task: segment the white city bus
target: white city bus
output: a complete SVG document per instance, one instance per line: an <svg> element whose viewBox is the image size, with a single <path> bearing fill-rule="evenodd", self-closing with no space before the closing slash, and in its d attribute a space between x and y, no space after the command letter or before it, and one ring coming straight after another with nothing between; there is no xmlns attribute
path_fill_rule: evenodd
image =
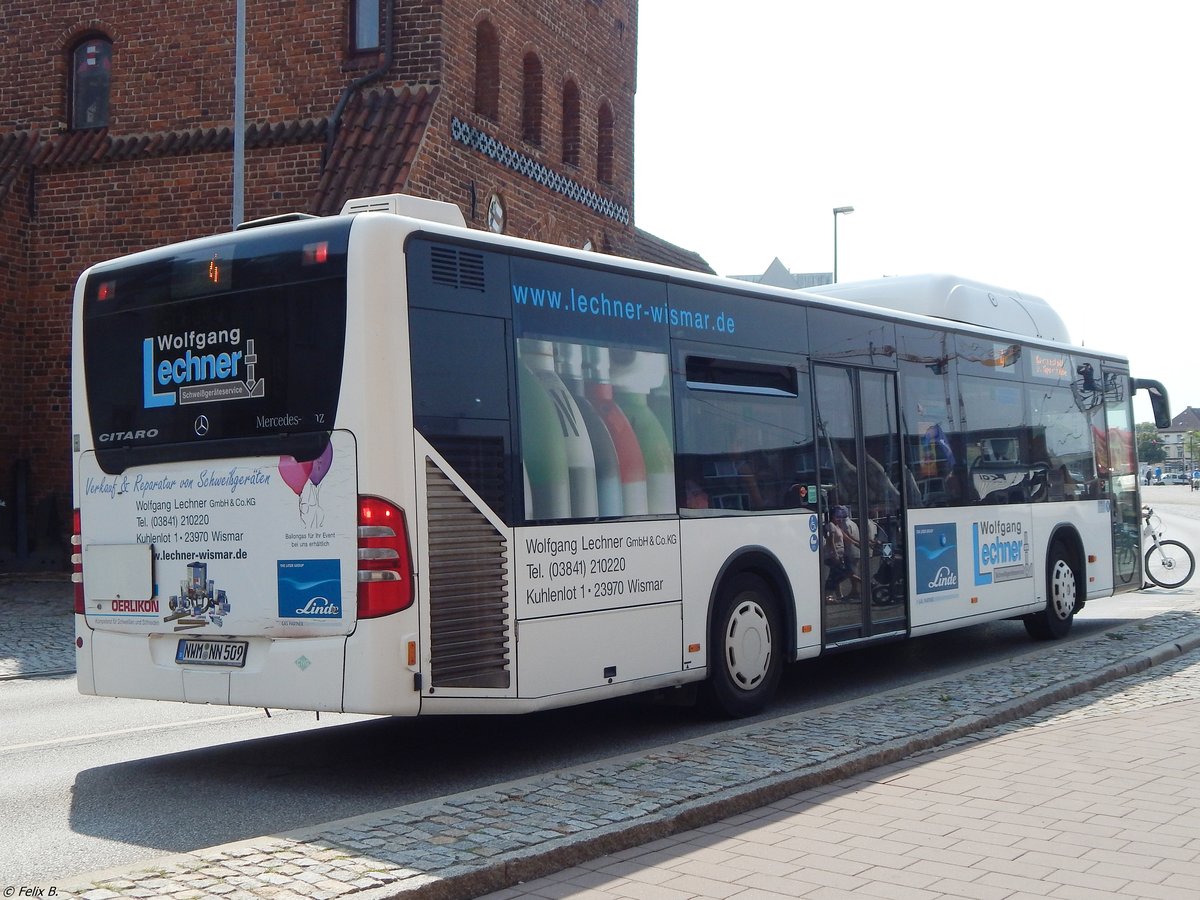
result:
<svg viewBox="0 0 1200 900"><path fill-rule="evenodd" d="M1035 638L1061 638L1084 602L1141 586L1138 555L1113 552L1137 535L1138 492L1130 394L1148 386L1167 415L1160 385L1131 379L1125 359L1069 345L1060 321L1041 301L964 282L927 278L829 290L836 298L779 290L468 230L455 207L397 196L350 203L342 216L284 218L99 264L80 277L74 303L73 404L78 682L82 693L204 703L401 715L523 712L696 683L711 706L729 716L751 713L768 702L786 661L999 619L1022 618Z"/></svg>

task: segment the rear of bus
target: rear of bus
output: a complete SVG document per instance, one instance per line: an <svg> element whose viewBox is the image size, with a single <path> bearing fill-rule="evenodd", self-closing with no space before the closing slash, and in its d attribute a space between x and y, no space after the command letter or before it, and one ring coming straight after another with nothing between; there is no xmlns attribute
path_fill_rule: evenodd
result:
<svg viewBox="0 0 1200 900"><path fill-rule="evenodd" d="M92 267L79 280L74 304L73 401L78 681L82 693L221 704L392 713L416 712L417 693L393 691L412 671L417 630L405 520L394 498L360 495L359 431L370 413L369 385L347 383L371 340L387 340L387 323L365 323L346 301L353 216L273 224L163 248ZM381 670L373 667L379 645L391 648Z"/></svg>

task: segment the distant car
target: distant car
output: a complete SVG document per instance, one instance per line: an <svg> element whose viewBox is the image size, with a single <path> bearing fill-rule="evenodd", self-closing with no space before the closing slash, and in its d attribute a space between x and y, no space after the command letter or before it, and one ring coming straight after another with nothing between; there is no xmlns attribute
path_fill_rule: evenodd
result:
<svg viewBox="0 0 1200 900"><path fill-rule="evenodd" d="M1167 485L1173 484L1178 485L1190 485L1191 481L1186 475L1179 473L1166 473L1159 479L1157 483Z"/></svg>

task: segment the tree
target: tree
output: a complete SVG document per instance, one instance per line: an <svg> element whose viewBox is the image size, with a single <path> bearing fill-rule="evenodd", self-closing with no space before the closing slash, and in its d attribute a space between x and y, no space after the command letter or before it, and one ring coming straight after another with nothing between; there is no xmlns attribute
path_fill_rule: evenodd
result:
<svg viewBox="0 0 1200 900"><path fill-rule="evenodd" d="M1162 439L1158 434L1156 426L1151 422L1138 423L1135 427L1137 439L1137 455L1140 462L1147 464L1159 463L1165 460L1166 456Z"/></svg>

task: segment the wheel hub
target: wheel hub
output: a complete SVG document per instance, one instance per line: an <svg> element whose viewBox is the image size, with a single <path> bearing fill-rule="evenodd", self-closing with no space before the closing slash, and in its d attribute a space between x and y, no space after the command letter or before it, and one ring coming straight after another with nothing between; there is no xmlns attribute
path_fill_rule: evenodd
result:
<svg viewBox="0 0 1200 900"><path fill-rule="evenodd" d="M772 637L769 620L764 610L757 602L747 601L741 603L733 610L725 636L724 656L727 668L733 683L743 690L754 690L763 680L769 671L772 652Z"/></svg>
<svg viewBox="0 0 1200 900"><path fill-rule="evenodd" d="M1050 580L1050 606L1056 616L1062 620L1068 619L1075 609L1077 600L1077 588L1073 571L1065 560L1058 559L1055 563Z"/></svg>

